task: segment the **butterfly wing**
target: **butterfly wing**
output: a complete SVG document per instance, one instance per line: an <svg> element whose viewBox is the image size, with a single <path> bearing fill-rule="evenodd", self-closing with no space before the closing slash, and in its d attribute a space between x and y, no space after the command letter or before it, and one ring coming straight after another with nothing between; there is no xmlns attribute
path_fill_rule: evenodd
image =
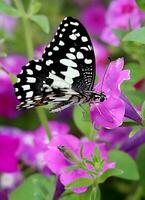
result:
<svg viewBox="0 0 145 200"><path fill-rule="evenodd" d="M54 72L58 77L60 77L71 85L71 88L75 90L75 91L82 92L86 90L92 90L93 84L94 86L95 74L95 58L92 44L89 36L86 30L82 24L77 20L71 17L66 17L61 23L51 43L47 46L43 55L42 54L42 59L43 65L47 65L46 66L50 72Z"/></svg>
<svg viewBox="0 0 145 200"><path fill-rule="evenodd" d="M95 74L95 60L94 53L91 41L85 29L81 23L75 19L67 16L61 23L51 43L46 47L45 51L42 56L42 60L36 60L30 61L27 65L22 67L22 71L17 77L17 83L14 85L17 98L18 98L21 103L17 108L20 109L25 109L46 104L50 102L56 103L58 108L59 103L65 107L72 104L76 103L77 99L72 97L81 93L81 94L86 90L91 90L93 86L94 82Z"/></svg>

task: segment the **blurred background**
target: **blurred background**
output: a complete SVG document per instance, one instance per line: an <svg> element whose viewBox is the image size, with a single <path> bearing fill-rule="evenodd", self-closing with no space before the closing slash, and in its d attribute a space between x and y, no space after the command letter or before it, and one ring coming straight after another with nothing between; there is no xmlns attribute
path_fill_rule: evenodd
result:
<svg viewBox="0 0 145 200"><path fill-rule="evenodd" d="M21 71L21 67L27 63L30 59L41 59L42 54L46 45L50 42L62 19L67 16L71 16L80 20L87 30L92 40L96 58L96 71L97 75L102 76L109 62L108 57L113 60L119 57L125 57L125 62L128 63L125 67L131 70L131 82L123 84L122 90L126 94L133 104L139 108L145 98L145 76L144 72L145 64L145 59L144 54L145 50L145 46L137 43L122 43L121 39L128 31L139 27L145 23L145 14L139 9L134 0L69 0L25 0L21 1L15 0L0 0L0 136L4 136L9 137L4 139L0 137L0 147L5 144L1 141L9 141L6 145L6 153L9 154L5 161L11 165L15 163L10 162L10 156L13 148L9 149L10 146L17 146L16 142L10 141L19 138L21 141L21 148L17 162L19 162L19 170L14 172L6 166L2 166L0 178L0 200L6 198L7 191L11 191L22 181L23 177L27 177L28 175L37 171L45 171L44 166L39 166L42 161L41 156L41 149L33 148L34 134L37 145L37 138L44 137L44 129L42 128L41 121L44 113L38 113L35 109L21 112L16 110L16 106L18 102L14 93L13 83L15 82L15 76ZM59 131L63 128L68 131L79 137L86 135L78 126L78 122L88 128L92 127L91 123L87 121L87 126L83 118L82 110L77 111L77 120L74 108L70 108L57 114L49 114L46 108L44 111L47 117L50 122L49 127L52 132ZM102 199L117 200L115 199L138 200L132 196L132 192L138 187L138 182L125 181L113 178L104 183L101 188L102 192ZM128 135L130 128L118 129L122 136L115 140L114 146L118 146L118 141L124 136ZM134 156L131 148L130 155ZM0 157L0 162L2 162L3 157ZM89 114L85 113L87 119ZM54 123L56 123L54 128Z"/></svg>

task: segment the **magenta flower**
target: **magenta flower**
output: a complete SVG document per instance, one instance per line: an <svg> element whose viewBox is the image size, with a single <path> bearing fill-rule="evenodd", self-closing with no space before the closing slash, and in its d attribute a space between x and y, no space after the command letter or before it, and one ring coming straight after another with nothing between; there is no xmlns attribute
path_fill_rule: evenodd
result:
<svg viewBox="0 0 145 200"><path fill-rule="evenodd" d="M37 168L38 170L42 170L45 168L46 164L44 157L44 152L46 149L49 143L49 140L45 130L44 127L40 127L33 131L28 131L21 135L21 146L20 153L19 157L28 165L30 165ZM69 130L69 126L67 124L56 122L58 121L50 121L48 125L51 133L52 137L59 135L68 134Z"/></svg>
<svg viewBox="0 0 145 200"><path fill-rule="evenodd" d="M124 59L122 58L117 59L117 60L110 63L107 71L105 77L103 84L103 88L101 88L102 86L102 78L100 78L98 83L94 89L97 92L102 90L106 94L107 100L99 104L94 102L91 107L91 117L94 127L101 126L102 126L109 129L117 127L121 125L123 121L125 112L125 103L120 97L121 92L120 90L120 86L123 81L128 80L129 80L130 76L129 75L129 70L122 70L124 65Z"/></svg>
<svg viewBox="0 0 145 200"><path fill-rule="evenodd" d="M102 33L101 38L104 41L112 45L118 46L120 42L116 35L114 34L112 30L115 29L129 30L130 28L134 29L140 27L141 25L141 24L145 18L145 14L139 9L135 1L136 0L115 0L111 1L107 11L106 14L106 26Z"/></svg>
<svg viewBox="0 0 145 200"><path fill-rule="evenodd" d="M14 172L18 170L18 161L17 154L19 146L19 142L20 142L18 138L15 138L9 135L10 136L6 135L0 135L0 162L1 160L0 165L0 172Z"/></svg>
<svg viewBox="0 0 145 200"><path fill-rule="evenodd" d="M18 112L16 110L16 106L18 103L16 96L15 97L13 85L8 74L1 69L0 70L0 106L0 116L6 117L9 118L13 118L17 116L18 114ZM19 73L21 69L21 66L25 64L27 60L26 59L25 57L18 55L11 55L7 57L6 58L0 59L0 65L1 65L9 72L15 74Z"/></svg>
<svg viewBox="0 0 145 200"><path fill-rule="evenodd" d="M140 27L140 26L145 15L143 15L143 13L138 7L135 1L136 0L115 0L111 1L110 5L106 14L106 21L107 25L108 25L113 28L118 28L126 30L130 28L134 29Z"/></svg>
<svg viewBox="0 0 145 200"><path fill-rule="evenodd" d="M0 13L0 29L3 30L4 30L9 33L13 32L17 22L17 19L13 17L5 15L6 14Z"/></svg>
<svg viewBox="0 0 145 200"><path fill-rule="evenodd" d="M92 40L92 42L94 50L96 62L96 70L97 76L102 77L104 73L105 68L108 61L107 57L108 58L110 54L110 53L106 47L102 44L96 41L97 40Z"/></svg>
<svg viewBox="0 0 145 200"><path fill-rule="evenodd" d="M102 32L101 37L102 40L107 43L114 46L119 46L120 42L119 38L114 34L116 33L113 33L112 29L108 26L109 27L105 27Z"/></svg>
<svg viewBox="0 0 145 200"><path fill-rule="evenodd" d="M5 58L1 58L0 60L0 64L9 72L16 75L16 74L20 73L21 69L21 67L27 63L29 61L26 59L27 58L23 56L18 54L13 54L9 55Z"/></svg>
<svg viewBox="0 0 145 200"><path fill-rule="evenodd" d="M93 35L99 35L102 31L105 26L105 13L106 11L103 5L99 4L98 5L94 4L92 6L85 8L81 14L80 19L85 27L86 27L89 33Z"/></svg>
<svg viewBox="0 0 145 200"><path fill-rule="evenodd" d="M112 163L107 163L108 160L106 148L104 144L98 144L94 142L82 141L75 137L76 136L68 135L61 135L63 136L58 135L51 140L47 150L45 154L45 159L47 163L47 165L53 173L60 177L60 180L62 184L66 186L67 185L75 180L79 178L91 178L87 173L85 170L79 168L72 171L68 170L67 168L72 165L73 165L73 161L72 161L68 159L58 150L58 146L62 145L63 146L67 149L69 149L74 157L79 160L80 158L80 149L82 145L84 145L83 154L85 158L91 159L91 155L93 154L96 147L98 147L100 151L101 157L104 161L104 166L103 171L105 171L109 168L114 168L116 164ZM88 189L85 187L80 187L78 188L74 188L73 191L77 193L85 192ZM91 169L89 165L88 167L90 169Z"/></svg>
<svg viewBox="0 0 145 200"><path fill-rule="evenodd" d="M22 181L23 175L22 177L22 172L20 171L16 171L18 172L8 173L3 173L0 178L0 184L2 189L5 190L11 191L12 190L18 186L18 184Z"/></svg>
<svg viewBox="0 0 145 200"><path fill-rule="evenodd" d="M4 30L8 33L14 32L13 31L15 27L17 22L17 19L15 17L9 16L1 12L0 15L0 29L3 30ZM11 1L9 0L4 0L4 4L5 3L9 5L11 4Z"/></svg>
<svg viewBox="0 0 145 200"><path fill-rule="evenodd" d="M42 44L38 46L34 51L34 57L37 59L41 59L42 58L42 54L44 51L45 47L46 46Z"/></svg>

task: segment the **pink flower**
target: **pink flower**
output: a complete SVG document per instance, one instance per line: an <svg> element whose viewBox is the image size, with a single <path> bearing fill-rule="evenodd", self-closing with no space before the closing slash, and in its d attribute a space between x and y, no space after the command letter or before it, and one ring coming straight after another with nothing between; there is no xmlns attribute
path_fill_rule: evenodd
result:
<svg viewBox="0 0 145 200"><path fill-rule="evenodd" d="M102 126L109 129L117 127L121 125L123 121L125 112L125 103L120 97L121 92L120 90L120 86L123 81L128 80L130 78L128 70L122 70L124 65L124 58L120 58L110 63L108 69L106 73L104 82L103 83L103 89L100 87L102 87L102 78L100 78L98 83L94 89L96 90L94 91L101 91L101 89L102 89L108 99L103 102L98 104L99 103L93 103L91 107L91 118L94 126Z"/></svg>
<svg viewBox="0 0 145 200"><path fill-rule="evenodd" d="M140 27L143 18L143 14L139 9L135 1L136 0L115 0L111 1L110 5L106 14L106 22L110 27L115 28L126 30L131 27L133 29Z"/></svg>
<svg viewBox="0 0 145 200"><path fill-rule="evenodd" d="M45 45L42 44L40 45L35 49L34 53L34 57L37 59L41 59L42 57L43 51L44 53Z"/></svg>
<svg viewBox="0 0 145 200"><path fill-rule="evenodd" d="M84 157L90 160L91 156L94 152L95 148L98 147L100 151L101 157L104 161L104 164L103 171L105 171L109 168L114 168L116 164L112 163L107 163L108 160L106 148L104 144L97 144L96 142L82 141L75 137L76 136L68 135L61 135L63 136L58 135L52 139L45 154L45 159L47 163L47 165L51 170L54 173L60 177L60 182L61 180L62 184L66 186L77 179L82 178L92 178L87 173L85 170L79 168L72 171L71 171L66 168L74 164L71 160L67 159L63 154L63 153L58 150L58 146L63 146L67 149L70 150L72 155L79 160L80 158L80 149L83 144L84 146L83 153L83 157ZM74 188L73 191L77 193L85 192L88 189L85 187L80 187L78 188ZM91 168L92 167L88 166L90 170Z"/></svg>
<svg viewBox="0 0 145 200"><path fill-rule="evenodd" d="M93 4L92 6L85 8L81 14L80 18L83 24L87 29L90 34L95 35L99 35L102 31L105 25L105 13L106 11L103 5L99 4L100 5Z"/></svg>
<svg viewBox="0 0 145 200"><path fill-rule="evenodd" d="M45 130L44 127L40 127L33 131L28 131L23 134L22 135L20 139L21 139L21 144L20 155L19 155L22 160L28 165L30 165L37 168L37 169L42 170L45 168L46 164L44 158L44 152L46 149L49 143L49 139L48 138ZM56 122L58 121L50 121L48 125L52 136L53 137L57 135L59 135L68 134L69 130L69 126L67 124Z"/></svg>
<svg viewBox="0 0 145 200"><path fill-rule="evenodd" d="M0 162L1 160L0 165L0 172L14 172L18 170L18 161L17 154L19 146L19 139L17 138L15 138L9 135L10 136L6 135L0 135Z"/></svg>
<svg viewBox="0 0 145 200"><path fill-rule="evenodd" d="M97 76L102 77L104 73L104 70L108 61L107 57L108 58L110 54L110 53L106 47L102 44L96 41L97 40L92 40L92 42L94 50L96 62L96 70Z"/></svg>
<svg viewBox="0 0 145 200"><path fill-rule="evenodd" d="M20 73L21 69L21 67L27 63L29 61L26 59L27 58L23 56L18 54L11 54L9 55L5 58L0 59L0 64L9 72L16 75L16 74Z"/></svg>
<svg viewBox="0 0 145 200"><path fill-rule="evenodd" d="M116 33L113 33L112 29L108 26L109 27L104 28L101 35L101 39L105 42L111 45L115 46L119 46L120 42L119 38L114 34Z"/></svg>
<svg viewBox="0 0 145 200"><path fill-rule="evenodd" d="M134 29L140 27L142 22L145 18L145 14L139 9L135 1L136 0L115 0L111 1L107 11L106 14L106 26L102 33L101 38L104 41L112 45L118 46L120 42L116 35L114 34L112 30L114 29L118 29L127 30L131 28Z"/></svg>
<svg viewBox="0 0 145 200"><path fill-rule="evenodd" d="M8 118L12 118L16 117L18 113L16 110L16 106L18 103L18 102L14 93L14 90L13 85L8 74L4 71L1 68L0 70L0 106L0 116L6 117ZM21 66L25 64L27 60L26 59L25 57L19 55L15 55L15 54L2 59L0 59L0 65L2 65L4 69L5 69L9 72L15 74L19 73L21 69Z"/></svg>

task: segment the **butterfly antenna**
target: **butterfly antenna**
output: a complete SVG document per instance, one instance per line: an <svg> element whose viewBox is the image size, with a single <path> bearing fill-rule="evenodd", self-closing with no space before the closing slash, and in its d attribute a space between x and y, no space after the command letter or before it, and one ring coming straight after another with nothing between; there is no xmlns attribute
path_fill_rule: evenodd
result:
<svg viewBox="0 0 145 200"><path fill-rule="evenodd" d="M101 92L103 92L103 85L105 80L106 74L108 70L109 65L108 65L105 70L102 81L101 86ZM108 57L109 62L110 62L112 61L110 57ZM111 63L109 63L109 64L110 64Z"/></svg>

